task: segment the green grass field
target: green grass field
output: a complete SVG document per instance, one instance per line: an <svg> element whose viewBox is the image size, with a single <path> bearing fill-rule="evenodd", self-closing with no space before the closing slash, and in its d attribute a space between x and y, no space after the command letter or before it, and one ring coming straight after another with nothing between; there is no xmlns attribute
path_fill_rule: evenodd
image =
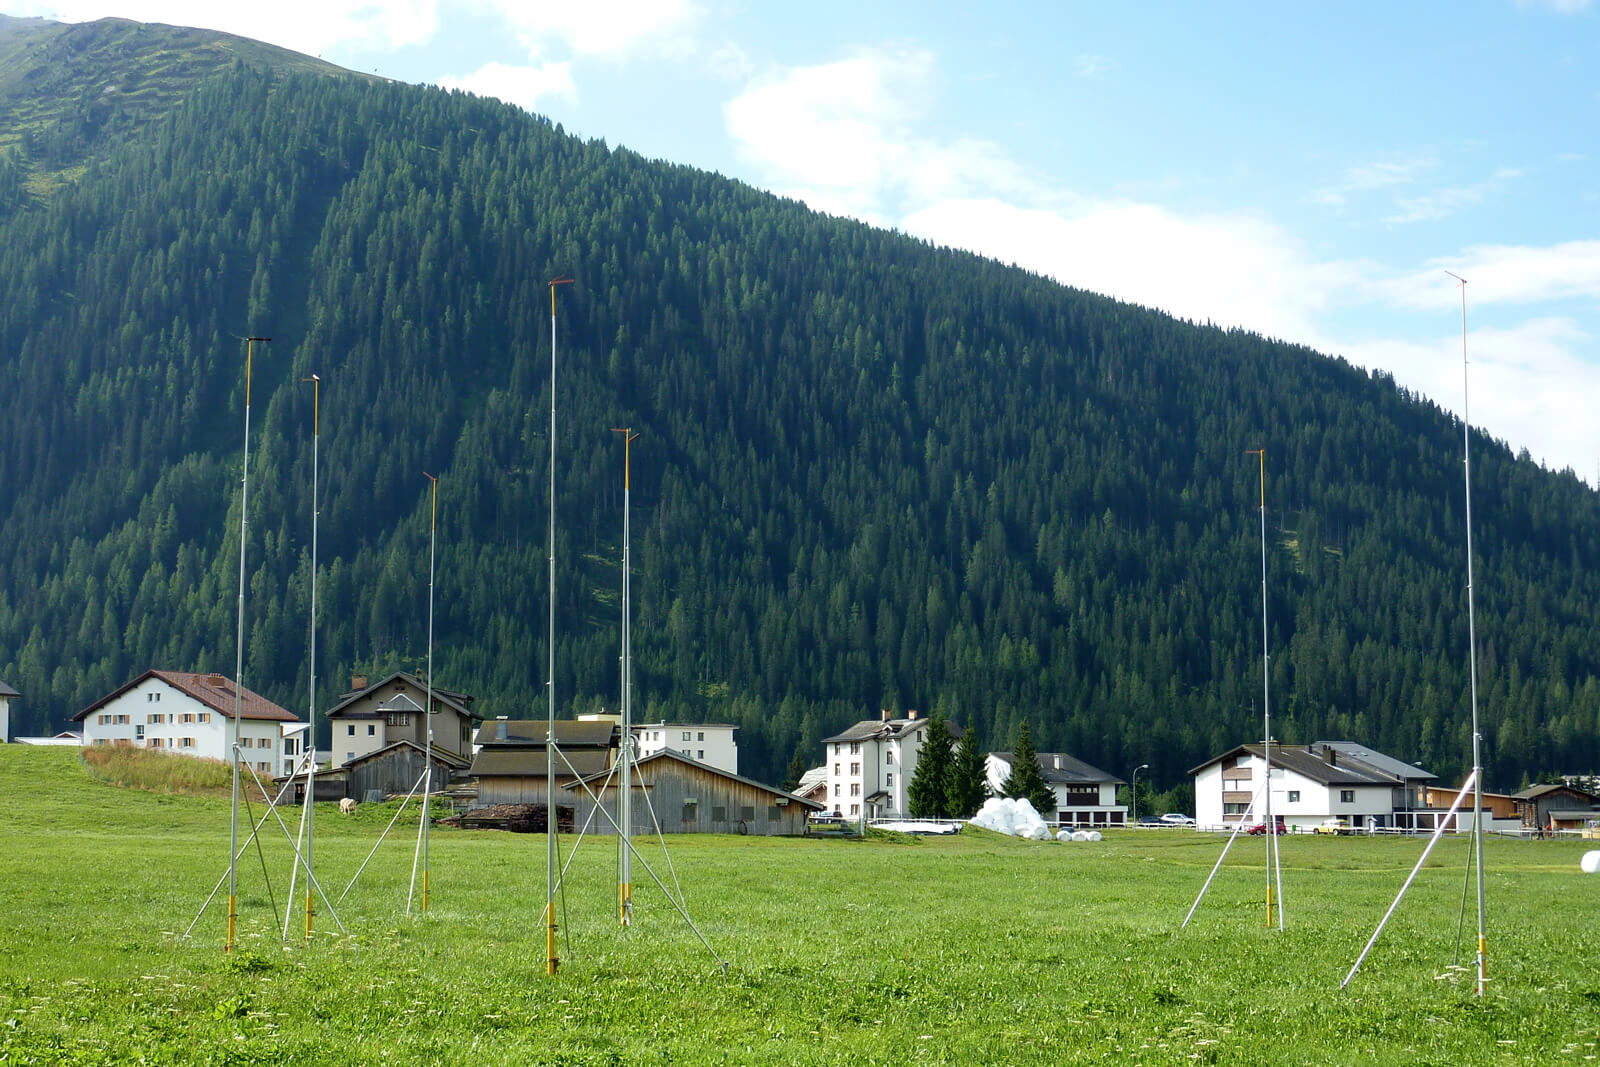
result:
<svg viewBox="0 0 1600 1067"><path fill-rule="evenodd" d="M1470 972L1452 970L1465 878L1466 841L1444 841L1348 991L1337 987L1423 847L1421 841L1299 836L1283 840L1287 932L1264 930L1262 839L1240 840L1188 930L1178 928L1221 847L1220 838L1187 832L1118 832L1096 846L1022 842L980 832L921 842L680 837L669 844L694 919L727 966L725 971L636 867L636 925L625 931L614 923L615 841L590 838L579 849L567 889L561 973L546 978L540 916L545 897L544 837L436 829L432 835L432 900L427 918L404 916L416 825L386 844L338 910L350 934L340 937L324 911L314 941L281 942L255 851L241 861L239 950L225 954L225 901L218 897L187 942L180 937L227 866L228 800L138 792L91 778L75 750L0 747L0 787L11 811L0 832L0 1063L936 1064L1359 1064L1588 1063L1600 1052L1600 877L1579 874L1580 842L1488 841L1490 993L1474 997ZM331 808L318 812L317 873L337 896L383 830L382 810L344 818ZM277 829L262 844L281 909L290 852ZM664 873L660 849L650 844L644 858ZM1468 912L1463 962L1469 962L1473 915Z"/></svg>

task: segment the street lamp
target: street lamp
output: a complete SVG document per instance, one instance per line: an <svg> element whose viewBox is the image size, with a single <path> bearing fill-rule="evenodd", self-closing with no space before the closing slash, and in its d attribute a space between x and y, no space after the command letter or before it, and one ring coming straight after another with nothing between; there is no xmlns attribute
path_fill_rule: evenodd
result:
<svg viewBox="0 0 1600 1067"><path fill-rule="evenodd" d="M1131 804L1131 809L1130 824L1137 827L1137 776L1140 770L1144 770L1149 768L1149 764L1142 764L1133 769L1132 780L1132 785L1130 790Z"/></svg>

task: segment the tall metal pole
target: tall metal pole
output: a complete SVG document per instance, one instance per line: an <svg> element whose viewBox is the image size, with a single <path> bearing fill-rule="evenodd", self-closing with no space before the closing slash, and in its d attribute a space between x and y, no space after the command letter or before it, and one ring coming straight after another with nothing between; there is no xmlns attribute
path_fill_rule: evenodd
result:
<svg viewBox="0 0 1600 1067"><path fill-rule="evenodd" d="M429 600L427 647L427 673L424 718L426 726L424 788L419 829L422 877L421 911L427 913L429 900L429 856L430 818L429 812L433 770L432 751L434 735L433 723L434 707L432 683L433 665L434 603L437 488L438 477L424 471L431 485ZM408 912L411 903L408 897Z"/></svg>
<svg viewBox="0 0 1600 1067"><path fill-rule="evenodd" d="M1149 764L1142 764L1134 768L1132 776L1132 783L1130 791L1131 807L1130 825L1137 826L1137 776L1140 770L1148 769Z"/></svg>
<svg viewBox="0 0 1600 1067"><path fill-rule="evenodd" d="M244 440L242 480L240 535L240 564L236 639L235 700L228 749L233 769L230 841L229 898L225 951L231 952L236 945L237 923L237 872L240 771L238 761L239 719L242 709L242 671L243 667L248 479L249 424L253 359L253 347L256 342L270 342L268 337L248 337L247 341L246 400L244 411Z"/></svg>
<svg viewBox="0 0 1600 1067"><path fill-rule="evenodd" d="M550 456L549 481L549 560L548 581L549 599L547 683L548 715L546 746L547 898L545 912L547 977L556 975L559 962L556 951L555 890L557 874L556 841L558 823L554 789L555 753L554 730L555 715L554 660L556 600L555 593L555 508L556 388L556 286L573 283L573 279L562 277L550 281L551 321L551 404L549 446Z"/></svg>
<svg viewBox="0 0 1600 1067"><path fill-rule="evenodd" d="M1268 853L1266 898L1267 912L1266 926L1274 925L1274 886L1276 882L1277 926L1283 930L1281 874L1278 857L1278 837L1272 808L1271 769L1270 688L1270 667L1268 625L1268 600L1265 501L1264 449L1246 451L1258 455L1260 474L1260 514L1262 578L1263 658L1263 676L1264 756L1266 783L1264 795L1264 815Z"/></svg>
<svg viewBox="0 0 1600 1067"><path fill-rule="evenodd" d="M1481 996L1486 987L1486 907L1482 836L1483 804L1481 747L1477 692L1471 502L1470 449L1470 412L1468 386L1466 299L1466 279L1449 271L1445 272L1458 281L1461 295L1464 461L1467 570L1467 597L1469 628L1469 683L1471 699L1474 793L1473 850L1476 874L1477 914L1477 972L1476 993Z"/></svg>
<svg viewBox="0 0 1600 1067"><path fill-rule="evenodd" d="M631 810L632 766L634 759L631 708L631 621L630 600L631 576L630 489L631 445L640 435L631 432L631 428L615 429L611 432L622 434L625 445L624 483L624 520L622 566L622 591L621 752L618 804L619 846L619 919L623 926L631 925Z"/></svg>
<svg viewBox="0 0 1600 1067"><path fill-rule="evenodd" d="M305 733L307 771L306 776L306 797L302 813L302 830L304 838L304 864L307 875L305 903L305 937L309 940L313 935L314 891L312 875L314 828L316 757L315 745L316 669L316 591L318 540L318 457L320 402L320 377L313 373L308 380L314 388L312 520L312 533L310 589L310 623L308 647L308 727Z"/></svg>

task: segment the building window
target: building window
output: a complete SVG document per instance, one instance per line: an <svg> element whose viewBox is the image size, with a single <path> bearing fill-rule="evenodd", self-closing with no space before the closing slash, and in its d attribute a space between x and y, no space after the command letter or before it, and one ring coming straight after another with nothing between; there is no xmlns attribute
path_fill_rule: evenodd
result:
<svg viewBox="0 0 1600 1067"><path fill-rule="evenodd" d="M242 737L238 739L240 748L248 748L253 747L254 743L253 739L249 737Z"/></svg>
<svg viewBox="0 0 1600 1067"><path fill-rule="evenodd" d="M1067 786L1067 792L1066 803L1071 806L1094 806L1100 803L1099 787L1097 784L1089 785L1078 784Z"/></svg>
<svg viewBox="0 0 1600 1067"><path fill-rule="evenodd" d="M850 795L853 796L861 796L861 783L852 783Z"/></svg>
<svg viewBox="0 0 1600 1067"><path fill-rule="evenodd" d="M885 761L886 765L892 765L894 762L894 752L892 748L885 751Z"/></svg>
<svg viewBox="0 0 1600 1067"><path fill-rule="evenodd" d="M703 742L705 735L703 731L698 731L696 740Z"/></svg>
<svg viewBox="0 0 1600 1067"><path fill-rule="evenodd" d="M833 787L833 794L835 798L841 796L841 786L839 783L835 783Z"/></svg>
<svg viewBox="0 0 1600 1067"><path fill-rule="evenodd" d="M850 765L850 774L853 776L859 776L861 772L860 770L861 764L858 762L852 762Z"/></svg>
<svg viewBox="0 0 1600 1067"><path fill-rule="evenodd" d="M682 735L681 740L687 742L691 740L691 731L682 731Z"/></svg>
<svg viewBox="0 0 1600 1067"><path fill-rule="evenodd" d="M208 723L210 720L210 713L199 713L198 720L201 723Z"/></svg>
<svg viewBox="0 0 1600 1067"><path fill-rule="evenodd" d="M703 750L697 750L696 754L696 758L700 760L704 760L705 754Z"/></svg>
<svg viewBox="0 0 1600 1067"><path fill-rule="evenodd" d="M135 725L136 739L143 739L145 734L145 725Z"/></svg>
<svg viewBox="0 0 1600 1067"><path fill-rule="evenodd" d="M1245 803L1224 803L1223 808L1223 814L1226 816L1238 816L1243 815L1248 805Z"/></svg>
<svg viewBox="0 0 1600 1067"><path fill-rule="evenodd" d="M149 747L158 749L164 747L164 739L157 737L149 739Z"/></svg>
<svg viewBox="0 0 1600 1067"><path fill-rule="evenodd" d="M840 775L841 771L841 763L836 762L833 767L833 772L835 776Z"/></svg>
<svg viewBox="0 0 1600 1067"><path fill-rule="evenodd" d="M191 748L195 747L195 738L191 737L184 737L179 740L179 747L186 748Z"/></svg>
<svg viewBox="0 0 1600 1067"><path fill-rule="evenodd" d="M347 751L346 758L346 762L353 760L355 753Z"/></svg>
<svg viewBox="0 0 1600 1067"><path fill-rule="evenodd" d="M154 713L149 716L149 722L152 724L164 724L165 720L164 714L158 713Z"/></svg>
<svg viewBox="0 0 1600 1067"><path fill-rule="evenodd" d="M376 730L375 724L368 724L367 729L367 736L375 736Z"/></svg>
<svg viewBox="0 0 1600 1067"><path fill-rule="evenodd" d="M684 800L682 807L682 822L691 823L697 821L697 802L694 800Z"/></svg>
<svg viewBox="0 0 1600 1067"><path fill-rule="evenodd" d="M860 746L859 742L850 742L850 754L854 755L859 754Z"/></svg>
<svg viewBox="0 0 1600 1067"><path fill-rule="evenodd" d="M347 736L355 736L356 731L354 723L347 725Z"/></svg>
<svg viewBox="0 0 1600 1067"><path fill-rule="evenodd" d="M774 804L768 806L767 816L769 822L777 822L781 821L783 812L780 806Z"/></svg>
<svg viewBox="0 0 1600 1067"><path fill-rule="evenodd" d="M128 714L117 714L114 718L115 724L123 725L124 724L129 724L130 718Z"/></svg>
<svg viewBox="0 0 1600 1067"><path fill-rule="evenodd" d="M97 724L102 725L106 725L106 717L103 713L97 716Z"/></svg>
<svg viewBox="0 0 1600 1067"><path fill-rule="evenodd" d="M885 778L885 783L886 787L893 787L894 783L894 776L892 772L887 772Z"/></svg>
<svg viewBox="0 0 1600 1067"><path fill-rule="evenodd" d="M386 721L389 726L409 726L409 713L402 713L390 713L387 717Z"/></svg>
<svg viewBox="0 0 1600 1067"><path fill-rule="evenodd" d="M179 717L180 723L186 724L190 724L195 721L195 717L193 713L182 713Z"/></svg>
<svg viewBox="0 0 1600 1067"><path fill-rule="evenodd" d="M742 822L752 822L755 818L755 810L754 806L741 806L740 813L740 817Z"/></svg>
<svg viewBox="0 0 1600 1067"><path fill-rule="evenodd" d="M714 823L719 822L727 822L727 810L726 806L718 805L712 807L712 820Z"/></svg>
<svg viewBox="0 0 1600 1067"><path fill-rule="evenodd" d="M1354 803L1355 799L1355 790L1351 789L1342 789L1340 792L1340 803Z"/></svg>
<svg viewBox="0 0 1600 1067"><path fill-rule="evenodd" d="M1287 795L1288 803L1300 803L1300 791L1296 790L1290 790Z"/></svg>
<svg viewBox="0 0 1600 1067"><path fill-rule="evenodd" d="M849 814L853 816L860 814L860 804L850 804L850 810Z"/></svg>

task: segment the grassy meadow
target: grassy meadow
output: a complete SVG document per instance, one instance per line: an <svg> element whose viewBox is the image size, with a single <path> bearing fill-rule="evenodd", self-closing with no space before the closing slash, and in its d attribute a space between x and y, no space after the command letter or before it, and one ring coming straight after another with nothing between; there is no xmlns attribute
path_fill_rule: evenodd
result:
<svg viewBox="0 0 1600 1067"><path fill-rule="evenodd" d="M1283 839L1287 931L1264 929L1262 839L1241 839L1187 931L1178 928L1221 847L1221 838L1184 831L1114 832L1098 845L1023 842L970 830L953 839L779 840L711 836L671 839L670 856L700 930L727 966L722 967L635 864L636 925L624 931L614 923L615 841L591 837L578 850L566 892L561 973L547 979L540 916L545 896L544 837L437 829L431 834L432 901L427 917L404 915L416 823L409 815L338 908L347 936L320 907L315 939L278 937L291 852L275 825L261 842L270 888L254 848L240 862L240 948L224 954L225 899L215 900L187 941L181 937L227 865L228 799L133 790L91 776L76 750L0 746L0 790L10 810L0 834L0 1063L784 1064L1358 1064L1591 1063L1600 1051L1600 878L1579 873L1583 843L1488 840L1490 991L1474 997L1470 970L1453 970L1468 842L1443 841L1349 990L1337 988L1421 850L1422 841L1300 836ZM377 805L345 818L330 806L317 811L317 874L337 897L377 839L393 806ZM645 861L667 878L659 846L644 844ZM1470 967L1471 910L1461 957Z"/></svg>

